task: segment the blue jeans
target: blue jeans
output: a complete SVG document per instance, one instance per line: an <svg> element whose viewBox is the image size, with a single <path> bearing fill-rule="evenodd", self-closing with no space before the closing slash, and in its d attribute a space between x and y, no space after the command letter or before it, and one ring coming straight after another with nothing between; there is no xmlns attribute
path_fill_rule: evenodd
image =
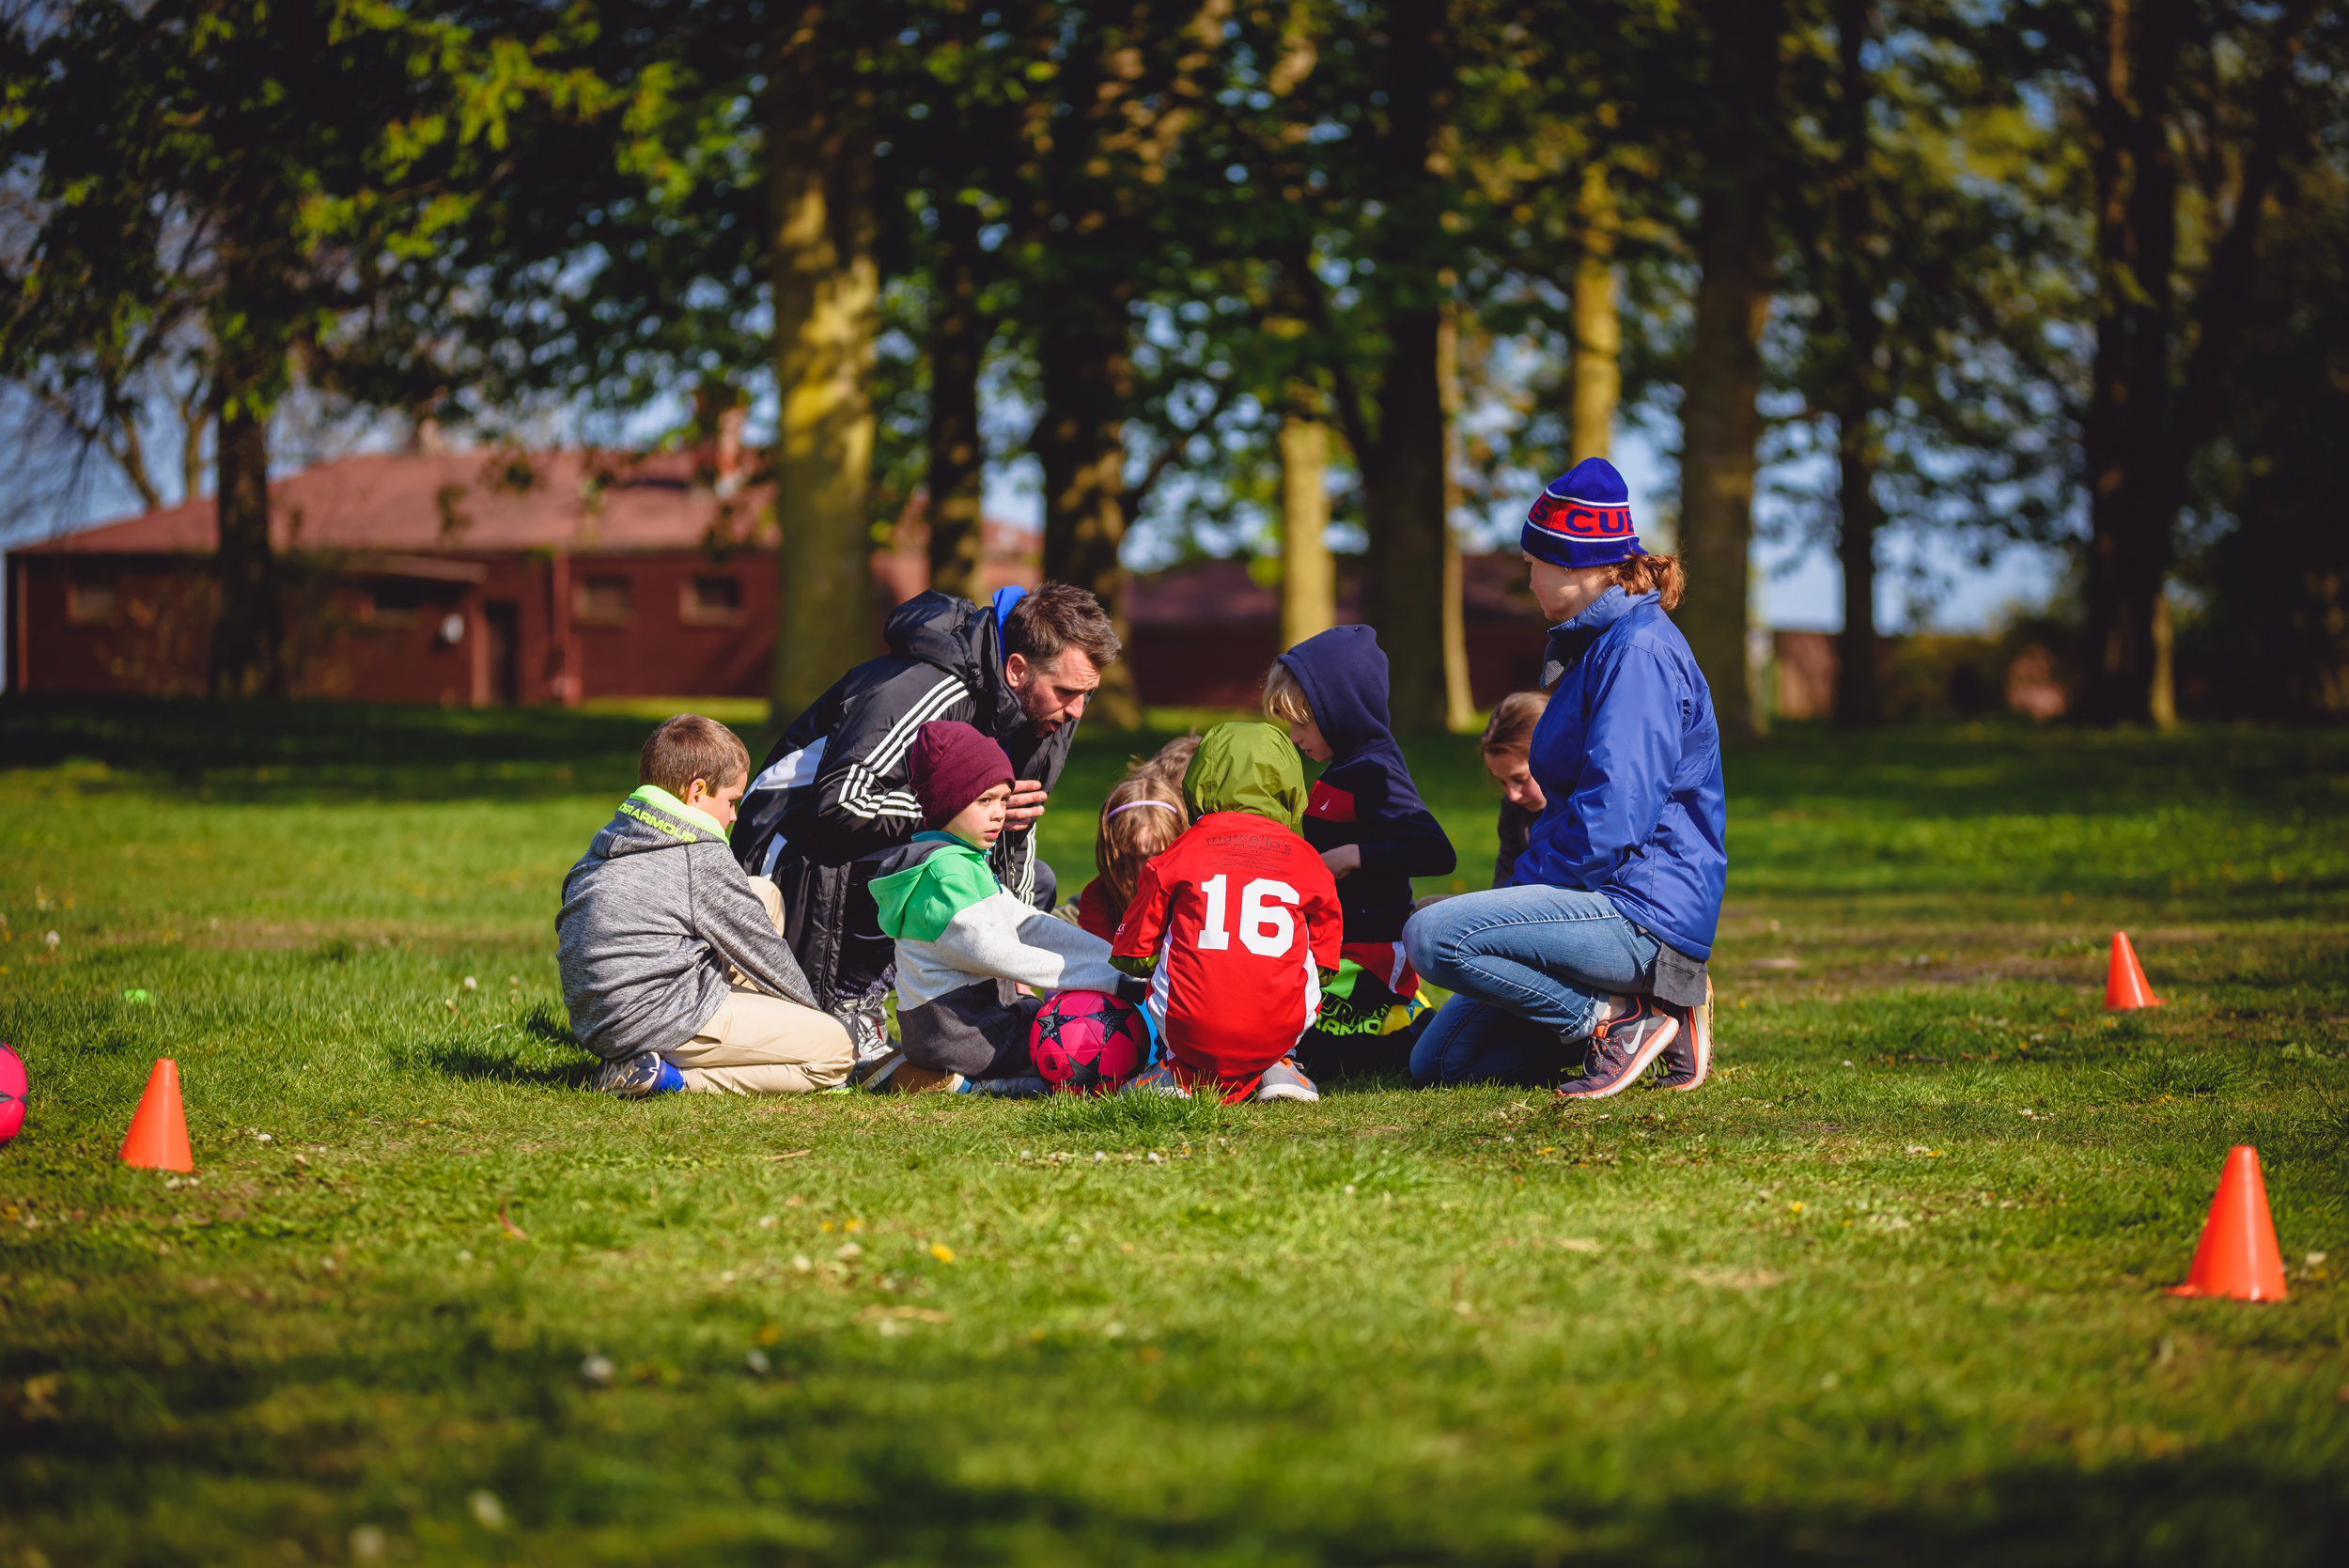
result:
<svg viewBox="0 0 2349 1568"><path fill-rule="evenodd" d="M1534 886L1493 890L1450 898L1411 917L1404 939L1414 968L1425 979L1455 993L1425 1029L1410 1056L1412 1078L1420 1087L1474 1082L1535 1083L1551 1079L1570 1065L1570 1043L1588 1037L1605 1016L1609 995L1643 991L1651 982L1658 941L1626 919L1598 893Z"/></svg>

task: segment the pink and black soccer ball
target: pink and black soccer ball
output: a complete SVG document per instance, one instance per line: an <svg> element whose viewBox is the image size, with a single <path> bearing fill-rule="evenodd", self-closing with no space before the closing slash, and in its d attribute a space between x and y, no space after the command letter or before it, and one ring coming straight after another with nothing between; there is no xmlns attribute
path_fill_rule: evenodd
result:
<svg viewBox="0 0 2349 1568"><path fill-rule="evenodd" d="M24 1119L27 1084L26 1073L21 1059L4 1043L0 1043L0 1145L13 1139L22 1127Z"/></svg>
<svg viewBox="0 0 2349 1568"><path fill-rule="evenodd" d="M1034 1018L1029 1046L1036 1072L1057 1091L1066 1093L1104 1093L1112 1091L1147 1065L1150 1048L1147 1026L1139 1009L1105 992L1066 989L1049 998Z"/></svg>

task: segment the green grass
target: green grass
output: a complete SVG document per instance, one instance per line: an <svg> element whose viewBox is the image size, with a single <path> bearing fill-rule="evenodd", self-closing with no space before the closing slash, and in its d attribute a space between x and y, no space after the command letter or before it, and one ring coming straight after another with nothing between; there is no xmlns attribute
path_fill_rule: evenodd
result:
<svg viewBox="0 0 2349 1568"><path fill-rule="evenodd" d="M1796 731L1731 762L1733 882L1719 954L1724 1066L1706 1092L1566 1108L1539 1094L1342 1085L1313 1109L1122 1101L601 1100L563 1028L552 951L555 884L631 777L646 715L0 703L0 1028L32 1071L32 1120L0 1161L0 1562L140 1564L385 1560L641 1563L1532 1562L2326 1563L2349 1548L2349 735L2207 730L2174 738L1939 727L1853 738ZM2171 1299L2227 1147L2257 1143L2293 1282L2290 1301L2264 1307ZM200 1174L188 1185L112 1159L151 1061L180 1062ZM1411 748L1476 886L1491 862L1491 796L1465 742ZM1045 840L1072 891L1084 875L1092 807L1137 742L1095 733L1079 748ZM2129 928L2169 1006L2114 1020L2100 1010L2105 943Z"/></svg>

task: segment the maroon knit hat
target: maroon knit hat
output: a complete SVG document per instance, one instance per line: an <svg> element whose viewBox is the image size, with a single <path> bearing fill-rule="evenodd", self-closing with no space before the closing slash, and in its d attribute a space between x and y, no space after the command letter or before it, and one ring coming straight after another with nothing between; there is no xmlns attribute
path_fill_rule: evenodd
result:
<svg viewBox="0 0 2349 1568"><path fill-rule="evenodd" d="M995 784L1015 782L1014 769L1002 746L967 722L935 720L922 725L910 753L911 783L927 829L940 829Z"/></svg>

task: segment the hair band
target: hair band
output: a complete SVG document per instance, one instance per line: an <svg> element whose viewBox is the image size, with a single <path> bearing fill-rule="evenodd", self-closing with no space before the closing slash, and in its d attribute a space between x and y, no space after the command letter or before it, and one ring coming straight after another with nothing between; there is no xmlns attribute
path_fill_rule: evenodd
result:
<svg viewBox="0 0 2349 1568"><path fill-rule="evenodd" d="M1179 813L1183 809L1169 802L1154 799L1143 799L1112 808L1105 813L1104 819L1114 816L1124 812L1142 807L1155 807Z"/></svg>

